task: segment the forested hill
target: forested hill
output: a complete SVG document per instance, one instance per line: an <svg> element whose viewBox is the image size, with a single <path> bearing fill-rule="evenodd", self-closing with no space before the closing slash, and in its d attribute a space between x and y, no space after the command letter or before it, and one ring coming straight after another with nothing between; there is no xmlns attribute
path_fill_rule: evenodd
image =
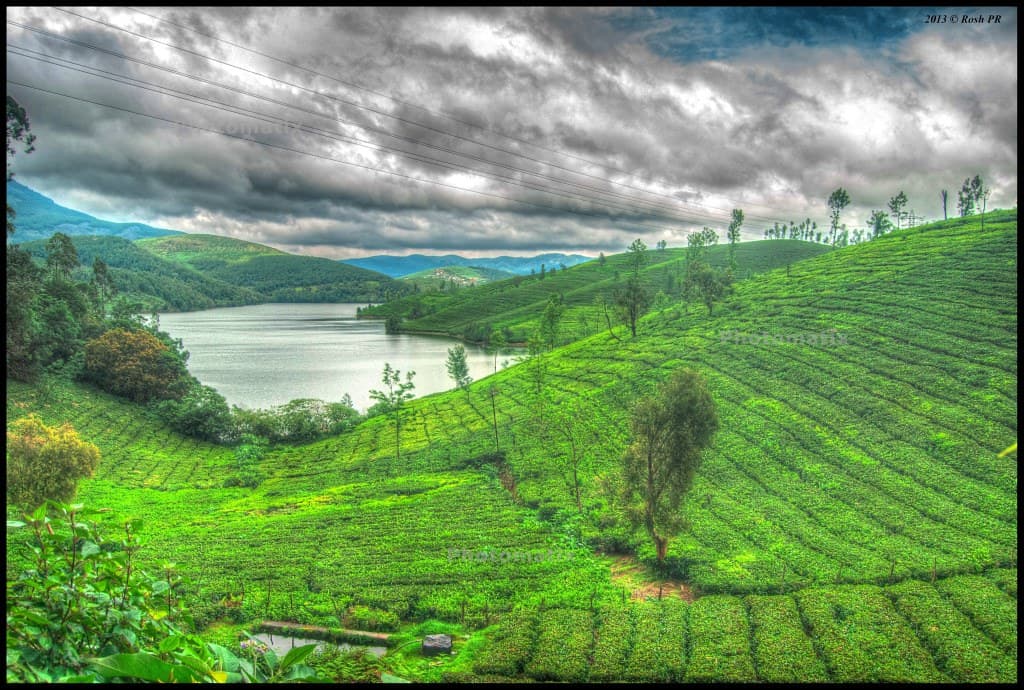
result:
<svg viewBox="0 0 1024 690"><path fill-rule="evenodd" d="M411 293L414 288L379 273L323 258L289 254L263 245L225 237L202 234L190 234L140 240L138 246L159 257L200 272L206 276L237 287L251 289L263 296L265 301L280 302L370 302Z"/></svg>
<svg viewBox="0 0 1024 690"><path fill-rule="evenodd" d="M381 301L389 296L404 294L414 288L378 274L324 259L292 255L263 245L207 235L182 235L135 242L115 236L71 236L81 265L74 273L74 280L88 282L93 262L97 257L106 263L119 293L140 304L145 311L183 311L271 302ZM45 239L20 244L42 265L47 255Z"/></svg>
<svg viewBox="0 0 1024 690"><path fill-rule="evenodd" d="M81 264L72 277L79 282L86 282L92 277L91 268L96 257L108 265L115 285L119 293L142 305L145 311L184 311L259 303L266 301L265 296L254 290L234 285L208 276L190 267L161 258L141 248L129 240L111 236L71 236ZM20 245L34 256L40 264L45 262L46 253L46 240L37 240Z"/></svg>
<svg viewBox="0 0 1024 690"><path fill-rule="evenodd" d="M102 220L88 214L59 205L49 198L14 180L6 182L7 204L16 211L15 222L16 231L9 241L19 243L48 238L57 231L70 236L91 235L109 235L132 240L141 238L183 234L178 231L158 228L139 223L119 223Z"/></svg>
<svg viewBox="0 0 1024 690"><path fill-rule="evenodd" d="M559 296L566 311L562 316L558 342L564 344L607 328L606 312L611 312L612 292L623 284L629 271L627 254L617 254L561 270L550 270L530 276L521 276L460 289L413 295L362 311L364 316L380 318L396 317L403 320L399 327L402 332L439 332L477 342L485 341L493 330L502 330L508 342L523 343L536 328L550 296ZM826 245L796 240L763 240L739 243L736 248L737 278L745 278L830 251ZM679 248L646 251L648 264L642 272L643 284L652 296L662 292L666 300L680 297L685 273L686 250ZM720 245L709 248L707 260L714 267L724 269L728 264L728 246ZM617 316L608 314L614 322Z"/></svg>

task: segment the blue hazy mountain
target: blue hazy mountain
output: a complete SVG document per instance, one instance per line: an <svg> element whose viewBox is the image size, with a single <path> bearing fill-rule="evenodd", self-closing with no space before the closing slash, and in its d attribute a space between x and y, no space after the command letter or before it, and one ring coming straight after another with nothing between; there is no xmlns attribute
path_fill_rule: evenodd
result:
<svg viewBox="0 0 1024 690"><path fill-rule="evenodd" d="M49 239L56 231L71 236L96 235L121 237L128 240L182 234L178 231L158 228L139 223L119 223L102 220L88 214L61 206L49 198L16 181L7 181L7 204L16 210L14 221L16 232L7 238L9 242L21 243L41 239Z"/></svg>
<svg viewBox="0 0 1024 690"><path fill-rule="evenodd" d="M553 267L558 268L563 264L567 267L588 261L591 257L575 254L548 253L530 257L518 257L502 256L490 258L469 258L456 255L428 255L416 254L405 256L379 255L360 258L342 260L346 263L378 272L396 278L430 269L454 266L469 266L495 269L519 275L528 274L532 271L540 272L542 264L549 270Z"/></svg>

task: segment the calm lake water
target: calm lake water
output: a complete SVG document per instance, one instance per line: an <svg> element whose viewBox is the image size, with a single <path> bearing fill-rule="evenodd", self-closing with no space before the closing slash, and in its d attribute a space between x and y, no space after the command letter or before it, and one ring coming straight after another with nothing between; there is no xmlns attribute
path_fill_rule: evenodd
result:
<svg viewBox="0 0 1024 690"><path fill-rule="evenodd" d="M385 363L401 371L403 382L407 371L414 371L415 396L419 397L455 387L446 370L447 350L459 342L441 337L385 333L383 320L356 320L356 304L265 304L160 315L160 329L181 340L189 354L188 369L199 381L217 390L232 405L249 408L268 408L299 398L315 398L334 403L348 392L356 408L364 412L373 402L368 391L384 388L381 379ZM493 372L494 358L479 347L466 344L470 373L476 381Z"/></svg>

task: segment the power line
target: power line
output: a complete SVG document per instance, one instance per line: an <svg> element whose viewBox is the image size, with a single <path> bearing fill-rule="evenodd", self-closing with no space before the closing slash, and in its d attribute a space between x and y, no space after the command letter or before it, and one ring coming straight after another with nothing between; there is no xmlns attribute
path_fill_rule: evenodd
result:
<svg viewBox="0 0 1024 690"><path fill-rule="evenodd" d="M357 89L430 114L439 117L451 120L456 123L483 131L552 153L572 158L588 164L629 175L637 174L616 167L594 161L566 152L557 150L507 134L502 133L484 126L460 119L442 110L434 110L388 94L377 91L356 83L345 80L263 52L194 28L144 11L134 7L127 7L132 11L160 22L184 29L205 37L306 72L315 76L322 77L351 88Z"/></svg>
<svg viewBox="0 0 1024 690"><path fill-rule="evenodd" d="M345 124L349 124L421 146L518 172L597 193L620 197L632 203L649 205L661 209L669 209L669 213L653 213L648 209L628 209L634 213L644 213L667 219L690 223L701 222L723 223L726 222L707 213L707 218L700 218L700 213L695 213L697 218L672 215L678 212L665 205L638 199L624 195L538 173L506 164L496 162L454 150L394 134L297 106L293 104L264 96L205 78L192 75L170 68L82 42L43 32L48 37L74 43L130 61L192 80L222 88L229 91ZM158 85L121 74L111 72L21 46L8 44L11 48L82 67L104 74L128 79L137 82L165 89L171 88L162 85ZM397 152L420 160L437 161L428 157L422 157L418 154L360 139L351 136L348 141ZM508 177L484 172L464 165L450 164L470 171L503 180L538 191L547 191L544 189L520 184ZM250 112L254 111L193 94L185 94L191 97L218 103L225 106ZM583 195L577 195L589 201L614 205L615 203ZM20 56L47 62L38 57L24 54ZM83 71L52 62L48 63L77 71Z"/></svg>
<svg viewBox="0 0 1024 690"><path fill-rule="evenodd" d="M188 128L215 134L301 155L308 156L332 162L415 181L504 200L556 212L557 214L572 213L597 217L607 217L608 214L598 214L576 209L562 209L531 201L527 201L489 192L471 189L433 180L428 180L396 172L339 159L324 155L258 140L218 130L134 110L43 88L8 78L7 83L27 88L44 93L140 116ZM633 225L647 227L664 231L666 228L635 221L629 221Z"/></svg>
<svg viewBox="0 0 1024 690"><path fill-rule="evenodd" d="M579 194L522 183L510 177L482 171L395 148L384 146L302 124L294 123L276 116L149 82L124 75L111 72L18 46L9 45L8 53L70 70L159 94L165 95L237 115L314 134L335 140L377 150L388 150L417 161L451 170L471 172L535 191L571 199L603 204L638 215L650 215L649 211L626 207L616 203ZM666 217L667 220L693 223L699 220L676 217ZM15 51L28 51L45 57L19 53ZM60 62L78 66L69 66Z"/></svg>
<svg viewBox="0 0 1024 690"><path fill-rule="evenodd" d="M443 135L458 139L502 153L522 158L570 173L609 183L626 187L648 194L665 197L681 205L688 205L729 213L730 209L723 209L702 204L681 201L671 195L650 191L636 186L564 167L560 165L496 146L468 137L417 122L365 105L337 97L333 95L225 61L145 35L105 21L93 18L68 10L53 6L52 9L161 45L219 64L270 80L347 105L371 112L381 116ZM749 218L763 221L779 219L763 217L755 214L748 214ZM8 20L24 29L30 27Z"/></svg>

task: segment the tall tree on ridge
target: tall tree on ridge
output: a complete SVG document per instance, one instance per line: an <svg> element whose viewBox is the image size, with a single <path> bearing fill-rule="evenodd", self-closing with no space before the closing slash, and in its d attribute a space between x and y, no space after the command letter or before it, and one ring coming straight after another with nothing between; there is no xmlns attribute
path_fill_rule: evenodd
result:
<svg viewBox="0 0 1024 690"><path fill-rule="evenodd" d="M901 190L898 194L891 198L888 204L891 214L896 220L896 226L897 230L900 229L900 220L903 215L903 209L909 201L905 193Z"/></svg>
<svg viewBox="0 0 1024 690"><path fill-rule="evenodd" d="M831 245L835 246L838 235L840 223L839 223L841 211L850 204L850 198L846 190L840 187L831 193L828 199L828 206L830 210L831 221L830 238Z"/></svg>
<svg viewBox="0 0 1024 690"><path fill-rule="evenodd" d="M732 219L728 227L729 255L729 259L730 271L735 275L737 267L735 255L736 246L740 239L741 231L741 227L744 221L744 215L742 209L732 209Z"/></svg>

